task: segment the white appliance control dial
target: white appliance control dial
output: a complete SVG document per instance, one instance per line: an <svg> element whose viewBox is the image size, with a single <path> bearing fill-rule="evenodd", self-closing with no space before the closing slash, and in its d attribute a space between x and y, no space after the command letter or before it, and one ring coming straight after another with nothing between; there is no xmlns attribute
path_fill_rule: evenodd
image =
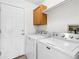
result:
<svg viewBox="0 0 79 59"><path fill-rule="evenodd" d="M71 39L75 38L73 36L69 36L70 40Z"/></svg>

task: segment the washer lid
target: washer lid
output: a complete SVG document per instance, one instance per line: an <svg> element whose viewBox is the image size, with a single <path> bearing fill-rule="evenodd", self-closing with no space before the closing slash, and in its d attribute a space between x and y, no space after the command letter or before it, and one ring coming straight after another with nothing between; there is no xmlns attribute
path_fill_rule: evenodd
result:
<svg viewBox="0 0 79 59"><path fill-rule="evenodd" d="M27 36L34 39L41 39L46 38L44 36L37 34L39 35L35 34L31 34Z"/></svg>
<svg viewBox="0 0 79 59"><path fill-rule="evenodd" d="M47 39L50 40L50 43L66 51L67 52L71 52L72 53L78 46L79 48L79 44L77 43L72 42L64 40L63 40L52 38Z"/></svg>

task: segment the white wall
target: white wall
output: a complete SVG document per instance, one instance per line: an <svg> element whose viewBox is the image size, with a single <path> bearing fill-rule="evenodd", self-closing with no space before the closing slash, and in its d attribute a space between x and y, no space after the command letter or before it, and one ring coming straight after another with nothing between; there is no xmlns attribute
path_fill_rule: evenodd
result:
<svg viewBox="0 0 79 59"><path fill-rule="evenodd" d="M54 8L53 7L50 11L49 9L48 16L48 21L47 30L51 32L67 32L68 26L70 24L79 24L79 0L73 0L69 1L65 1L67 2L61 5L61 6Z"/></svg>
<svg viewBox="0 0 79 59"><path fill-rule="evenodd" d="M61 2L65 0L46 0L46 1L41 4L44 4L45 5L49 8L56 5Z"/></svg>
<svg viewBox="0 0 79 59"><path fill-rule="evenodd" d="M32 12L34 8L36 5L27 1L28 0L0 0L0 2L2 2L13 5L19 7L21 7L25 9L25 30L26 34L31 33L35 31L33 25L32 26L33 21L32 23L33 19L33 13Z"/></svg>

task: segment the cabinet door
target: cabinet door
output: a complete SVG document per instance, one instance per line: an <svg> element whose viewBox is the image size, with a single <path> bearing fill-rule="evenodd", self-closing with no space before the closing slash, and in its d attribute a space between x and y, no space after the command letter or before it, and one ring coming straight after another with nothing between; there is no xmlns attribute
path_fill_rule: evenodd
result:
<svg viewBox="0 0 79 59"><path fill-rule="evenodd" d="M48 6L41 5L39 6L33 11L34 18L33 22L34 20L34 25L46 25L47 23L47 14L42 13L47 7Z"/></svg>
<svg viewBox="0 0 79 59"><path fill-rule="evenodd" d="M26 47L26 54L28 59L36 59L36 40L32 39L29 37L27 38Z"/></svg>
<svg viewBox="0 0 79 59"><path fill-rule="evenodd" d="M34 20L34 25L40 25L40 20L42 19L41 8L39 7L36 9L35 9L33 13L34 13L33 16L34 14L34 19L33 22Z"/></svg>
<svg viewBox="0 0 79 59"><path fill-rule="evenodd" d="M41 25L46 25L47 23L47 14L42 13L42 19L39 21L41 21Z"/></svg>
<svg viewBox="0 0 79 59"><path fill-rule="evenodd" d="M38 53L37 56L38 54L38 59L53 59L54 51L55 50L51 47L45 44L39 42L38 44L38 48L37 49Z"/></svg>
<svg viewBox="0 0 79 59"><path fill-rule="evenodd" d="M42 5L41 7L42 19L39 21L41 21L41 25L46 25L47 23L47 14L42 13L46 8L47 10L47 6Z"/></svg>

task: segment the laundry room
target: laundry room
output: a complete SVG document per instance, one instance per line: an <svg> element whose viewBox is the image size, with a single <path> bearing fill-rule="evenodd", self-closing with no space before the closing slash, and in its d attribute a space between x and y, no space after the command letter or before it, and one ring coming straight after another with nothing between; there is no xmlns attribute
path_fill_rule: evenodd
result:
<svg viewBox="0 0 79 59"><path fill-rule="evenodd" d="M0 59L79 59L79 0L0 0Z"/></svg>

